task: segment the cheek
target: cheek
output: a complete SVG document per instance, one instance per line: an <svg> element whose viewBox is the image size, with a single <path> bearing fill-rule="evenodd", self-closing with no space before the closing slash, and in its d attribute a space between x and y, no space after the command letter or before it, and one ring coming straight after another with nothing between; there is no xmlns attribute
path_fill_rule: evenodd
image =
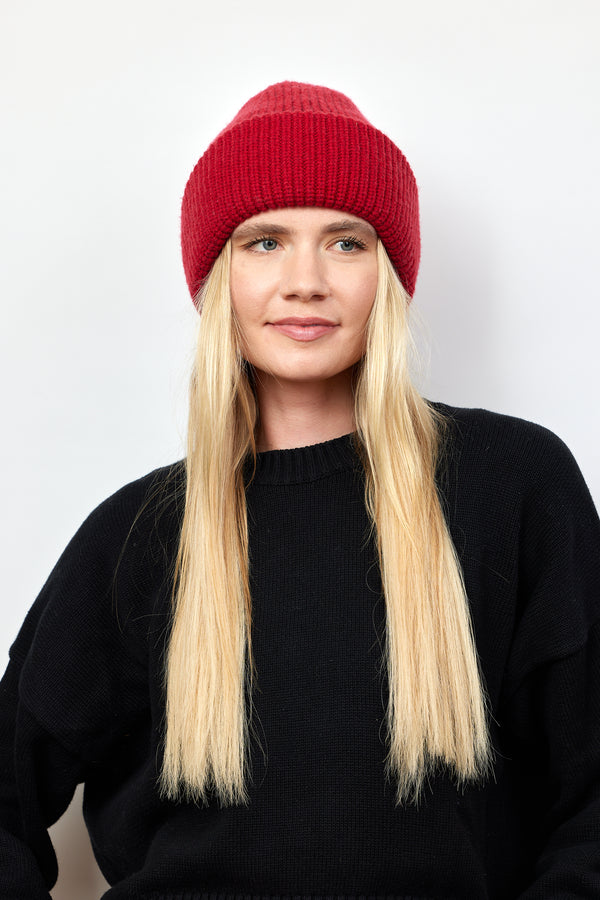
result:
<svg viewBox="0 0 600 900"><path fill-rule="evenodd" d="M366 274L359 284L356 285L353 300L354 313L357 322L362 328L367 324L374 301L377 289L377 272L373 274Z"/></svg>
<svg viewBox="0 0 600 900"><path fill-rule="evenodd" d="M260 324L264 318L272 292L272 287L264 274L253 271L249 272L244 266L232 266L230 276L230 291L232 307L240 324L249 327Z"/></svg>
<svg viewBox="0 0 600 900"><path fill-rule="evenodd" d="M256 317L257 303L252 291L249 287L247 282L236 287L232 278L230 288L231 302L234 315L240 327L244 330L251 326Z"/></svg>
<svg viewBox="0 0 600 900"><path fill-rule="evenodd" d="M235 314L241 324L247 321L251 316L252 310L255 305L254 291L252 290L253 280L244 273L243 267L233 258L230 272L230 292L232 307Z"/></svg>
<svg viewBox="0 0 600 900"><path fill-rule="evenodd" d="M239 282L239 280L236 276L233 266L230 275L230 295L232 308L235 314L239 319L243 317L246 303L245 302L245 292Z"/></svg>

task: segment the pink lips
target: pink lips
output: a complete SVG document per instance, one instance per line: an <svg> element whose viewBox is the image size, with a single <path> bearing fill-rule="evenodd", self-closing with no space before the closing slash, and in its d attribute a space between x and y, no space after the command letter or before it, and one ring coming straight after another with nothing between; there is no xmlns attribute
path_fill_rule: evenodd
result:
<svg viewBox="0 0 600 900"><path fill-rule="evenodd" d="M318 317L288 317L268 324L281 333L297 341L311 341L331 333L337 327L337 323Z"/></svg>

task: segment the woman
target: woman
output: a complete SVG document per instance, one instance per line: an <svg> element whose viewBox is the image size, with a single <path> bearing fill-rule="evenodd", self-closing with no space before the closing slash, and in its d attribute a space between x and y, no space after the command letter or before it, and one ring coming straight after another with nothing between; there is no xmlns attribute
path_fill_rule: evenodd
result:
<svg viewBox="0 0 600 900"><path fill-rule="evenodd" d="M564 444L539 426L479 410L459 410L423 401L408 380L407 314L419 262L417 189L404 155L343 94L320 87L286 82L266 89L247 103L200 159L186 187L182 211L182 249L188 285L201 315L191 394L186 462L155 472L122 489L93 512L65 551L14 643L2 690L2 896L44 898L57 873L46 827L64 810L78 781L86 781L84 809L96 856L111 886L106 897L193 900L211 895L443 898L590 897L600 896L600 732L598 519L580 473Z"/></svg>

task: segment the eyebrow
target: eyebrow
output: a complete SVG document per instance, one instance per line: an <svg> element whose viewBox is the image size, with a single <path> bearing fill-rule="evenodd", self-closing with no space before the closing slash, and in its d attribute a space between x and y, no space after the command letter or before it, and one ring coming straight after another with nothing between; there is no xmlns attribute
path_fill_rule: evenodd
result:
<svg viewBox="0 0 600 900"><path fill-rule="evenodd" d="M236 239L244 239L255 235L259 233L266 233L276 235L283 235L287 236L293 234L294 230L279 224L260 221L246 225L242 224L235 229L232 236ZM375 230L368 223L355 219L346 218L329 223L322 230L322 234L327 234L347 231L362 232L363 234L372 238L376 236Z"/></svg>

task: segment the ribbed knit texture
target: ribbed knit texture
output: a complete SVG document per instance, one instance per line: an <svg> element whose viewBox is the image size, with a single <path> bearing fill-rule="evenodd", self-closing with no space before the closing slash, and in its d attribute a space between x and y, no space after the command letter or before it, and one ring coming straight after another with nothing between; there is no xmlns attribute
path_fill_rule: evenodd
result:
<svg viewBox="0 0 600 900"><path fill-rule="evenodd" d="M253 776L248 807L220 808L161 802L155 794L163 711L161 672L170 598L170 572L181 519L183 467L158 471L120 490L89 517L65 551L23 626L0 690L0 898L46 900L56 869L44 827L64 809L78 780L86 780L85 813L97 857L110 884L107 900L368 900L488 900L600 897L600 570L600 524L579 471L564 444L542 428L487 412L446 410L454 419L439 487L463 566L484 677L489 691L492 735L497 752L493 779L460 791L442 771L430 782L420 806L397 807L384 770L386 681L381 669L384 614L379 574L363 501L362 471L349 436L311 447L260 454L255 477L248 491L254 648L257 671L253 725Z"/></svg>
<svg viewBox="0 0 600 900"><path fill-rule="evenodd" d="M401 150L384 134L372 126L349 98L328 88L293 82L274 84L248 101L201 157L188 180L182 203L181 236L184 271L193 298L232 231L243 221L265 210L292 207L322 207L351 213L370 222L381 239L409 295L414 292L420 256L420 242L417 186L411 169Z"/></svg>

